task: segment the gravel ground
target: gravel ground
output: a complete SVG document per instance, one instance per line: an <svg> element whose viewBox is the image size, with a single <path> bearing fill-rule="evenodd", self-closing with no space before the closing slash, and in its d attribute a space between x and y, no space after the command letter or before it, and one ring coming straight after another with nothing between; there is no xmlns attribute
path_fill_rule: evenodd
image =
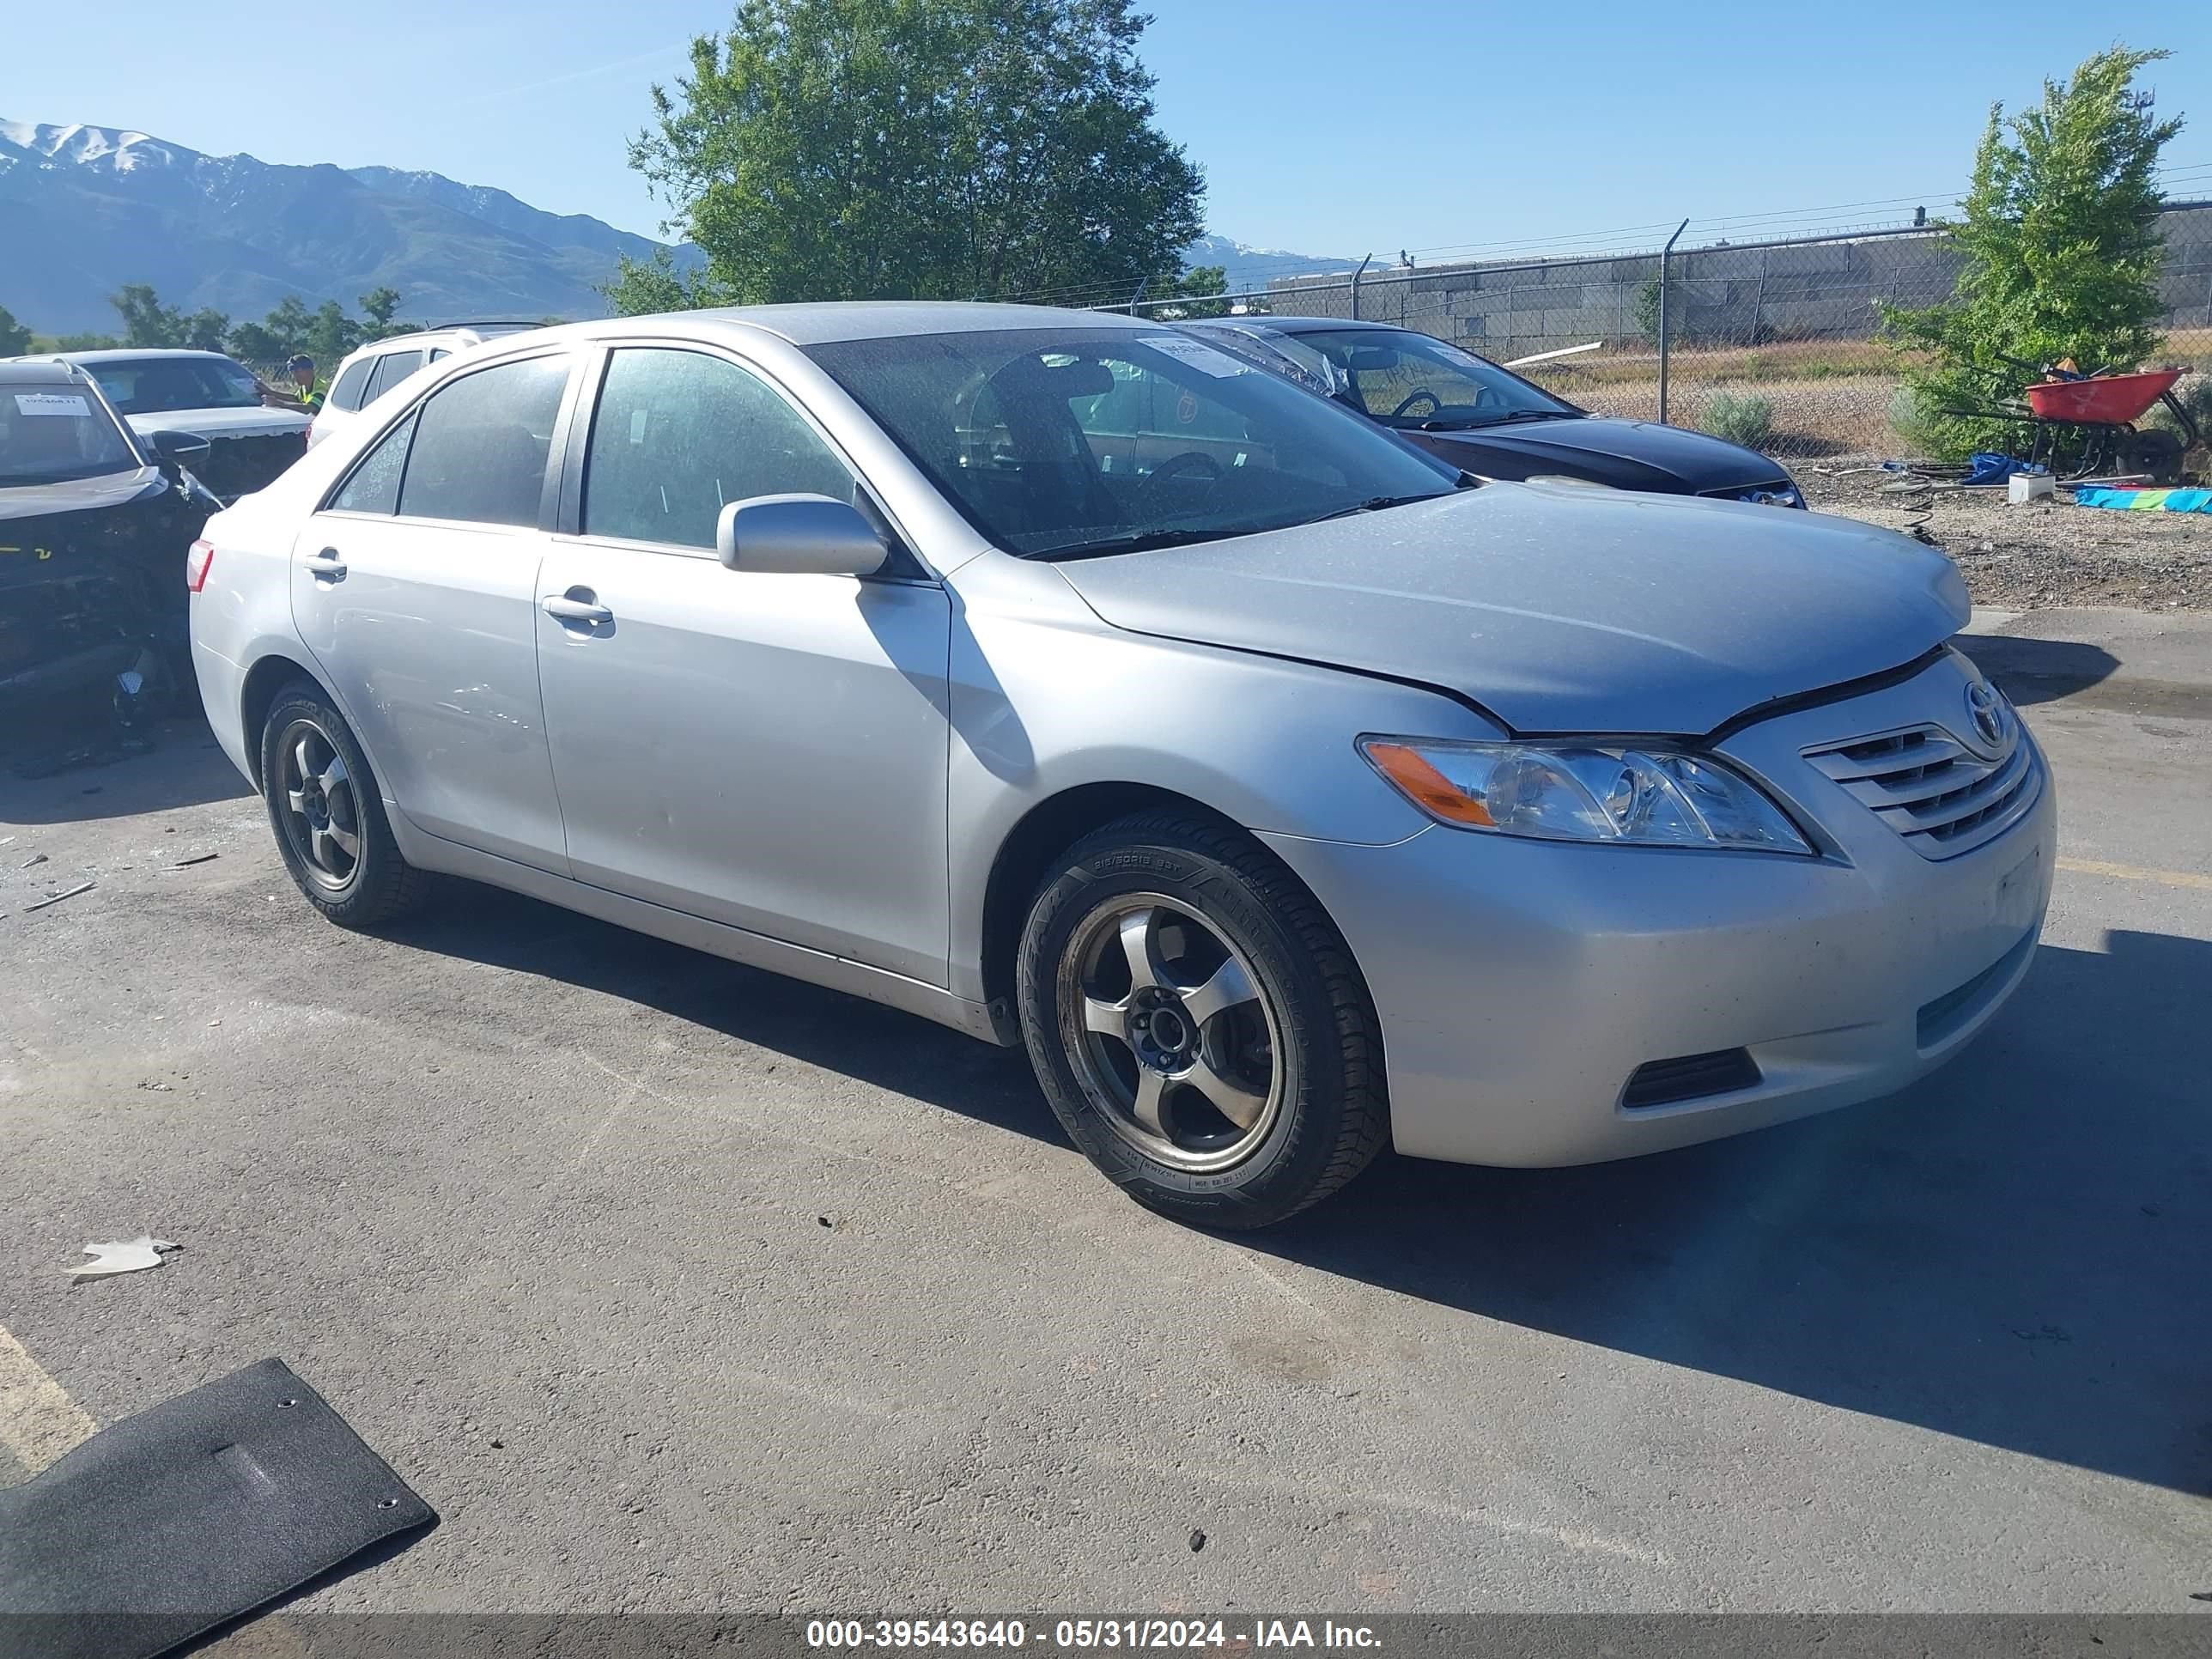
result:
<svg viewBox="0 0 2212 1659"><path fill-rule="evenodd" d="M1891 477L1853 460L1794 468L1813 507L1899 530L1923 526L1926 536L1959 562L1975 604L2022 611L2069 605L2122 607L2149 611L2212 610L2212 514L2119 512L2076 507L2064 499L2011 507L2000 489L1942 489L1908 495L1882 492Z"/></svg>

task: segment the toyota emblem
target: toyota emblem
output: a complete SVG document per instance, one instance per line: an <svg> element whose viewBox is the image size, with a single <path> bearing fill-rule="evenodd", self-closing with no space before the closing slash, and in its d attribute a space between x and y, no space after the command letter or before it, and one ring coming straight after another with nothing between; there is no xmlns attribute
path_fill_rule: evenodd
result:
<svg viewBox="0 0 2212 1659"><path fill-rule="evenodd" d="M2001 747L2007 733L2002 699L1997 690L1985 681L1977 680L1966 686L1966 696L1970 718L1975 732L1985 746L1993 751Z"/></svg>

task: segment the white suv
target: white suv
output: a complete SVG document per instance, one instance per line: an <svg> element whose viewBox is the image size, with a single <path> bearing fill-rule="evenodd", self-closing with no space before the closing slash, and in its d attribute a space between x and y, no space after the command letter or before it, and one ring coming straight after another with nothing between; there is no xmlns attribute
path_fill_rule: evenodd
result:
<svg viewBox="0 0 2212 1659"><path fill-rule="evenodd" d="M349 425L356 413L419 369L494 337L523 331L542 325L536 322L501 320L447 325L380 339L359 347L343 361L307 437L310 447Z"/></svg>

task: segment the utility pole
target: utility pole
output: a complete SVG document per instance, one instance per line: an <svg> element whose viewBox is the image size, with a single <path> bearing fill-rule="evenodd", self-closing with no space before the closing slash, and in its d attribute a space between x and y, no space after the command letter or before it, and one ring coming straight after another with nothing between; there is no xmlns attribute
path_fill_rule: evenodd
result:
<svg viewBox="0 0 2212 1659"><path fill-rule="evenodd" d="M1354 320L1360 320L1360 288L1362 277L1372 258L1370 252L1362 261L1352 275L1351 285L1351 318Z"/></svg>

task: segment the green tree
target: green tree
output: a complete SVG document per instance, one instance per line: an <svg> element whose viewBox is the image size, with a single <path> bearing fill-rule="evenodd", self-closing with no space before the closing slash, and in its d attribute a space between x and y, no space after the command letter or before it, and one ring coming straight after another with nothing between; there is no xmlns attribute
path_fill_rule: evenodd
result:
<svg viewBox="0 0 2212 1659"><path fill-rule="evenodd" d="M2164 253L2157 221L2161 198L2154 174L2160 151L2182 128L2181 119L2154 120L2150 94L2133 85L2138 70L2169 54L2117 46L2082 61L2068 81L2045 82L2041 103L2008 118L2001 104L1992 106L1960 220L1944 228L1966 262L1954 298L1921 310L1881 307L1886 331L1907 356L1905 380L1938 453L1960 454L1996 435L1989 424L1938 415L1944 410L2014 396L2026 374L2018 365L2072 359L2084 369L2137 367L2159 347L2164 307L2158 289Z"/></svg>
<svg viewBox="0 0 2212 1659"><path fill-rule="evenodd" d="M210 307L204 307L182 319L180 344L196 350L222 351L230 326L230 319Z"/></svg>
<svg viewBox="0 0 2212 1659"><path fill-rule="evenodd" d="M27 354L31 349L31 331L24 326L3 307L0 307L0 358Z"/></svg>
<svg viewBox="0 0 2212 1659"><path fill-rule="evenodd" d="M118 313L124 325L124 343L130 347L163 348L181 346L185 343L185 322L180 308L161 305L155 289L149 284L127 284L110 297L109 303Z"/></svg>
<svg viewBox="0 0 2212 1659"><path fill-rule="evenodd" d="M1229 301L1218 297L1226 293L1225 266L1200 266L1184 272L1170 287L1170 295L1188 297L1185 303L1159 308L1153 314L1179 319L1212 319L1228 315Z"/></svg>
<svg viewBox="0 0 2212 1659"><path fill-rule="evenodd" d="M1181 270L1180 250L1200 233L1201 173L1153 125L1152 81L1134 54L1146 21L1127 0L739 0L729 32L693 40L690 75L653 92L653 123L632 143L629 159L672 206L673 218L707 253L715 288L739 301L879 297L975 297L1103 288L1127 295L1146 272Z"/></svg>
<svg viewBox="0 0 2212 1659"><path fill-rule="evenodd" d="M111 349L122 345L124 342L114 336L96 331L82 331L56 337L52 349L60 352L70 352Z"/></svg>
<svg viewBox="0 0 2212 1659"><path fill-rule="evenodd" d="M414 325L396 319L396 313L402 301L400 291L388 286L380 286L358 297L363 319L359 331L360 341L365 343L412 331Z"/></svg>
<svg viewBox="0 0 2212 1659"><path fill-rule="evenodd" d="M625 255L620 256L616 276L597 288L615 316L635 316L698 308L728 302L728 298L708 270L696 270L687 275L676 268L671 250L660 248L649 261L635 260Z"/></svg>

